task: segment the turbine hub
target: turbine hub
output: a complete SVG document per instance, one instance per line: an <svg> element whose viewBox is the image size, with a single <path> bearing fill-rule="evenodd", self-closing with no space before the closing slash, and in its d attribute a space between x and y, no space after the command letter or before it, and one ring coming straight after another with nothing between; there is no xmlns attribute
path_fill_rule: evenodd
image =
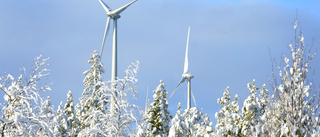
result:
<svg viewBox="0 0 320 137"><path fill-rule="evenodd" d="M194 76L190 74L186 73L187 74L184 74L181 76L187 79L191 79L195 77Z"/></svg>
<svg viewBox="0 0 320 137"><path fill-rule="evenodd" d="M114 14L110 13L112 14L108 14L106 15L115 20L116 20L120 18L122 16L115 14Z"/></svg>

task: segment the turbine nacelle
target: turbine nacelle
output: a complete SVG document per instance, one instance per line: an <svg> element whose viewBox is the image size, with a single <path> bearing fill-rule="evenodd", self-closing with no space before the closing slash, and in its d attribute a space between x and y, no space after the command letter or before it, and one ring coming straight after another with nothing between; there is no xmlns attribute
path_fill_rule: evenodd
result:
<svg viewBox="0 0 320 137"><path fill-rule="evenodd" d="M116 14L108 13L107 12L107 16L115 20L120 18L121 16Z"/></svg>
<svg viewBox="0 0 320 137"><path fill-rule="evenodd" d="M135 0L117 9L113 11L111 9L108 5L101 0L99 0L100 3L106 12L108 18L107 19L105 31L102 44L101 49L101 55L100 55L102 59L102 55L105 43L106 38L108 34L109 28L109 23L111 19L113 19L115 24L113 25L116 26L117 22L115 21L121 17L120 14L121 13L132 4L138 0ZM117 27L113 28L116 29L116 28Z"/></svg>
<svg viewBox="0 0 320 137"><path fill-rule="evenodd" d="M105 31L101 48L101 59L102 57L103 50L104 48L105 42L109 29L109 23L112 18L114 20L113 29L113 35L112 54L112 62L111 77L111 81L114 82L116 81L117 73L117 19L121 18L120 17L120 14L128 7L132 4L138 0L135 0L121 7L116 10L112 11L110 7L105 3L101 0L99 0L100 3L106 12L107 14L107 19ZM113 102L115 102L115 97L112 96L111 98L111 102L110 107L111 112L115 110L114 109L115 107ZM112 90L116 89L115 88L114 84L112 87ZM117 96L117 94L114 95Z"/></svg>
<svg viewBox="0 0 320 137"><path fill-rule="evenodd" d="M194 78L194 76L188 73L186 73L182 75L182 77L188 79L189 80L193 78Z"/></svg>
<svg viewBox="0 0 320 137"><path fill-rule="evenodd" d="M121 13L128 7L132 4L138 0L135 0L117 9L113 11L111 9L108 5L101 0L99 0L99 1L107 13L107 16L110 17L115 20L116 19L120 18L120 13Z"/></svg>

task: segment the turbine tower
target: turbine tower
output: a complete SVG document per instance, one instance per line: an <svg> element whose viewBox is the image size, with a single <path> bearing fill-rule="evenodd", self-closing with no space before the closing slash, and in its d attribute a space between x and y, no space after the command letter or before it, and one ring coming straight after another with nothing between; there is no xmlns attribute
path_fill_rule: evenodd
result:
<svg viewBox="0 0 320 137"><path fill-rule="evenodd" d="M99 0L99 1L105 10L107 15L107 19L105 31L102 44L101 51L101 58L102 56L103 50L105 43L106 38L109 30L109 27L110 19L113 19L113 36L112 55L112 65L111 78L112 83L113 81L112 88L114 91L115 87L115 83L117 76L117 20L121 17L120 14L121 13L128 7L132 4L138 0L135 0L123 6L116 10L112 11L110 7L105 4L102 0ZM111 102L112 102L110 107L111 111L113 111L114 105L113 103L115 100L114 96L111 97ZM116 92L114 92L115 94L115 96L117 96Z"/></svg>
<svg viewBox="0 0 320 137"><path fill-rule="evenodd" d="M182 75L182 78L171 95L170 94L170 99L171 97L175 92L180 85L186 81L186 82L188 86L187 97L188 95L187 102L187 109L190 109L191 107L191 97L192 95L195 105L196 105L195 99L192 93L191 88L191 80L194 76L189 73L188 72L188 48L190 32L190 28L189 26L188 31L187 41L186 48L185 58L184 67L184 71Z"/></svg>

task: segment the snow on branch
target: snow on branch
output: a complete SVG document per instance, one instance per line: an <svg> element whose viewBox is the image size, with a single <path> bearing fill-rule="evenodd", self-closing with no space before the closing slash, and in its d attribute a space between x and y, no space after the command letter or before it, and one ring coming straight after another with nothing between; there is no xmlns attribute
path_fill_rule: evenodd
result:
<svg viewBox="0 0 320 137"><path fill-rule="evenodd" d="M30 76L27 75L25 68L22 69L24 74L24 81L21 74L16 81L13 76L9 74L0 78L0 89L6 93L4 97L4 101L1 106L1 114L2 114L0 122L1 122L1 136L10 136L29 135L33 136L44 135L52 135L52 130L50 127L50 122L45 120L48 117L44 117L44 113L48 113L43 111L43 100L38 93L41 91L51 90L48 85L40 86L37 85L42 78L49 75L49 69L47 69L47 59L43 59L40 56L35 58L34 66L32 72Z"/></svg>

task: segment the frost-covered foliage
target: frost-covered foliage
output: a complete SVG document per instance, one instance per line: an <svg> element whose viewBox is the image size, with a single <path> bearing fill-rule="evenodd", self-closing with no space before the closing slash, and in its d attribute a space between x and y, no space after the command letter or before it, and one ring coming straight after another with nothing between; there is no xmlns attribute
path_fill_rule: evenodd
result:
<svg viewBox="0 0 320 137"><path fill-rule="evenodd" d="M311 48L307 50L304 43L304 38L301 32L295 35L295 43L289 45L291 53L290 59L284 56L282 62L278 68L280 80L280 83L277 83L277 78L273 70L273 79L271 81L274 93L270 98L264 85L260 90L260 94L258 98L257 91L259 90L255 85L255 81L248 84L248 87L250 94L244 102L242 110L242 118L238 114L237 103L231 103L228 88L221 99L218 99L218 103L223 107L216 115L218 122L216 126L216 136L263 136L267 137L272 136L280 136L287 137L304 136L313 137L320 136L320 114L318 109L320 105L320 91L314 90L312 87L312 83L308 81L308 73L310 69L310 63L315 54L309 53L311 52ZM294 27L295 33L298 26L296 20ZM238 124L240 120L240 125Z"/></svg>
<svg viewBox="0 0 320 137"><path fill-rule="evenodd" d="M172 115L170 111L168 109L169 104L167 100L167 92L165 88L165 85L161 79L160 83L157 88L153 91L154 93L153 97L154 101L154 102L151 103L149 108L147 112L147 116L148 128L147 130L149 131L147 136L168 136L169 130L170 129L169 125L171 118L172 120Z"/></svg>
<svg viewBox="0 0 320 137"><path fill-rule="evenodd" d="M295 36L295 43L289 45L291 52L291 60L283 55L283 68L279 67L278 68L281 81L279 85L276 81L276 77L274 75L274 84L273 88L275 93L272 98L270 105L266 111L266 116L263 118L266 122L264 126L263 134L267 136L319 136L320 126L319 116L319 112L318 108L320 104L319 99L315 96L320 94L312 90L312 83L308 82L307 77L310 67L310 63L312 59L315 54L311 54L310 51L307 54L305 49L304 38L301 32ZM297 22L296 20L294 27L295 33L297 30Z"/></svg>
<svg viewBox="0 0 320 137"><path fill-rule="evenodd" d="M139 121L137 125L138 129L138 131L136 131L137 135L135 136L142 137L147 137L149 134L149 136L152 135L151 131L147 130L151 128L150 126L152 126L148 123L147 119L148 117L148 113L147 113L149 109L150 105L150 100L148 98L148 92L147 94L147 98L145 108L144 114L142 115L142 119L140 120ZM149 86L148 89L149 91Z"/></svg>
<svg viewBox="0 0 320 137"><path fill-rule="evenodd" d="M64 109L64 114L65 114L67 118L66 124L65 128L66 126L66 132L67 132L69 136L76 136L79 131L79 126L78 128L79 122L77 118L76 119L76 114L75 112L73 98L72 93L70 90L67 95L67 101L64 108L65 110Z"/></svg>
<svg viewBox="0 0 320 137"><path fill-rule="evenodd" d="M202 110L200 111L196 108L194 107L189 109L185 109L185 113L181 114L181 107L179 103L177 113L173 119L172 120L172 125L170 129L169 136L170 137L178 137L183 136L194 137L198 137L211 136L211 135L213 131L212 124L207 114L204 115Z"/></svg>
<svg viewBox="0 0 320 137"><path fill-rule="evenodd" d="M64 113L63 106L62 101L58 107L55 118L54 117L54 121L55 125L53 131L54 129L54 136L67 136L67 117Z"/></svg>
<svg viewBox="0 0 320 137"><path fill-rule="evenodd" d="M125 77L122 79L118 78L115 84L111 81L97 83L100 87L96 92L97 98L98 96L97 103L98 105L110 100L106 100L112 96L115 98L115 102L109 102L113 103L116 109L112 112L108 111L105 113L97 108L93 108L91 112L87 114L88 116L83 122L89 125L80 131L79 136L128 136L130 131L133 132L132 125L138 121L135 115L137 112L142 113L139 107L128 102L128 93L135 97L137 96L137 92L136 87L137 80L136 78L138 70L138 62L132 64L126 69L125 73ZM115 89L113 88L116 83Z"/></svg>
<svg viewBox="0 0 320 137"><path fill-rule="evenodd" d="M217 123L215 128L215 132L216 136L220 136L223 137L228 136L226 137L237 136L241 136L241 117L239 113L238 96L239 95L235 95L235 97L234 101L231 101L231 97L230 95L229 88L228 86L223 94L223 97L219 98L218 101L222 108L220 111L215 114L215 118L217 119Z"/></svg>
<svg viewBox="0 0 320 137"><path fill-rule="evenodd" d="M101 57L100 57L98 52L96 51L94 51L93 54L91 54L90 60L87 62L92 65L91 66L90 69L82 73L85 75L85 79L83 81L85 87L83 95L84 94L89 95L93 93L96 89L97 91L99 87L99 85L96 85L98 82L102 80L101 74L104 73L103 65L102 65L101 61Z"/></svg>
<svg viewBox="0 0 320 137"><path fill-rule="evenodd" d="M169 132L169 137L182 137L187 135L188 133L188 128L186 123L185 122L185 117L183 113L181 113L181 106L179 102L178 107L178 109L176 114L172 120L172 125Z"/></svg>
<svg viewBox="0 0 320 137"><path fill-rule="evenodd" d="M79 122L75 121L73 122L72 126L78 127L80 128L74 128L75 135L82 136L109 136L113 135L118 136L127 136L129 131L132 129L131 127L133 123L137 122L137 119L135 115L137 109L139 113L141 109L138 107L129 103L127 99L128 95L126 94L131 94L135 97L137 94L136 85L137 79L136 79L138 68L138 62L134 63L128 67L125 73L125 77L122 79L118 78L115 82L110 81L102 82L101 75L104 71L101 64L99 55L95 50L90 59L88 63L92 65L90 69L84 72L86 76L83 82L86 88L84 90L81 98L79 103L76 108L77 112L77 116L75 120L79 119ZM117 108L111 112L110 111L107 105L112 103ZM109 98L115 97L115 102L110 102Z"/></svg>
<svg viewBox="0 0 320 137"><path fill-rule="evenodd" d="M52 120L54 119L55 115L55 111L52 104L51 103L50 98L48 95L47 98L43 103L41 108L41 112L42 116L41 117L42 121L46 122L48 125L50 129L53 129L54 128L54 124Z"/></svg>
<svg viewBox="0 0 320 137"><path fill-rule="evenodd" d="M142 119L139 120L136 115L143 112L139 107L128 102L129 94L133 97L137 97L137 74L139 67L139 62L132 63L126 70L124 78L118 78L114 81L109 81L103 82L101 75L104 71L99 55L95 50L88 62L92 67L83 73L85 77L83 81L85 88L79 103L75 108L71 90L67 95L67 100L65 105L61 102L56 112L50 100L50 96L44 99L40 96L40 92L51 90L48 85L40 83L40 80L49 75L49 70L46 68L48 59L42 59L40 56L35 59L34 65L29 75L23 67L23 74L16 78L9 74L0 77L0 92L4 92L4 100L0 104L0 136L61 136L66 137L70 136L89 137L111 136L170 137L247 137L251 136L262 137L294 137L298 136L315 137L320 137L320 89L317 91L309 80L308 74L311 61L314 56L305 44L305 39L301 32L297 33L297 20L294 25L295 35L295 39L294 44L289 45L291 53L290 58L283 56L283 60L278 68L279 74L279 81L273 70L273 78L271 81L274 93L270 97L264 84L260 90L255 85L255 80L247 85L250 94L245 100L240 113L238 102L238 95L232 101L228 87L224 92L223 95L218 101L222 108L215 115L217 122L214 132L208 116L196 108L186 109L183 113L179 103L177 112L173 119L171 114L168 109L167 93L164 84L161 80L159 86L155 89L153 97L154 101L146 111ZM138 125L139 131L134 130L134 124ZM113 105L115 108L110 110L107 105ZM114 101L110 101L109 98L114 98Z"/></svg>
<svg viewBox="0 0 320 137"><path fill-rule="evenodd" d="M148 136L150 137L152 134L153 133L149 130L147 129L151 129L151 125L148 121L147 118L148 120L148 112L150 105L150 101L148 98L147 100L146 104L147 103L145 107L145 111L143 115L141 120L139 122L137 126L138 126L137 136L140 137L148 137Z"/></svg>
<svg viewBox="0 0 320 137"><path fill-rule="evenodd" d="M255 86L255 80L252 81L254 82L248 84L247 86L250 92L250 94L244 102L242 109L242 113L241 130L241 134L244 136L262 136L261 129L264 122L261 118L264 114L266 106L267 104L268 106L268 94L266 89L265 88L265 84L260 90L260 95L261 99L259 99L257 95L257 91L260 89Z"/></svg>
<svg viewBox="0 0 320 137"><path fill-rule="evenodd" d="M185 122L188 129L187 136L198 137L209 135L210 134L207 134L212 132L212 123L211 123L207 114L205 115L203 114L203 110L199 111L197 108L193 107L194 108L186 109L185 111L185 115L184 113L185 118Z"/></svg>
<svg viewBox="0 0 320 137"><path fill-rule="evenodd" d="M90 117L91 113L95 111L101 111L104 115L107 111L107 106L108 98L105 96L102 97L98 95L97 91L99 90L100 86L98 83L101 83L102 79L101 74L104 73L103 66L101 62L100 61L101 59L97 51L94 51L94 52L91 56L89 61L87 62L91 65L90 69L84 72L85 77L83 81L85 88L80 99L80 103L76 106L77 114L77 119L80 121L78 122L75 121L75 125L77 122L78 124L73 126L77 126L79 130L84 129L90 127L89 123L85 122L89 116ZM75 136L80 131L78 130L76 130Z"/></svg>
<svg viewBox="0 0 320 137"><path fill-rule="evenodd" d="M139 125L138 123L138 127L137 136L140 137L150 137L152 135L151 131L147 130L151 128L150 126L151 126L146 119L147 119L147 117L146 113L145 113L140 121Z"/></svg>
<svg viewBox="0 0 320 137"><path fill-rule="evenodd" d="M109 121L108 125L110 126L109 130L111 135L122 136L128 136L128 131L133 134L133 127L132 129L133 124L136 124L138 120L136 116L137 113L142 114L143 112L141 108L135 105L128 102L128 94L131 94L133 98L136 98L138 94L136 84L138 80L137 78L136 78L139 67L139 63L138 61L134 63L133 63L126 69L124 78L122 79L117 78L116 85L116 92L112 92L110 91L115 91L111 89L113 83L110 81L103 84L102 91L107 91L115 98L115 102L110 102L114 104L115 108L114 112L109 113Z"/></svg>
<svg viewBox="0 0 320 137"><path fill-rule="evenodd" d="M32 71L30 75L27 74L25 69L23 67L23 75L20 75L17 80L9 74L5 76L0 77L0 89L5 93L4 98L4 102L1 103L0 108L1 106L0 130L1 136L53 136L53 131L51 126L55 124L51 123L55 113L52 112L52 107L49 100L44 101L40 96L39 93L47 90L51 90L48 85L40 86L40 80L49 74L49 70L45 67L49 64L46 63L48 59L41 59L41 55L35 59Z"/></svg>

